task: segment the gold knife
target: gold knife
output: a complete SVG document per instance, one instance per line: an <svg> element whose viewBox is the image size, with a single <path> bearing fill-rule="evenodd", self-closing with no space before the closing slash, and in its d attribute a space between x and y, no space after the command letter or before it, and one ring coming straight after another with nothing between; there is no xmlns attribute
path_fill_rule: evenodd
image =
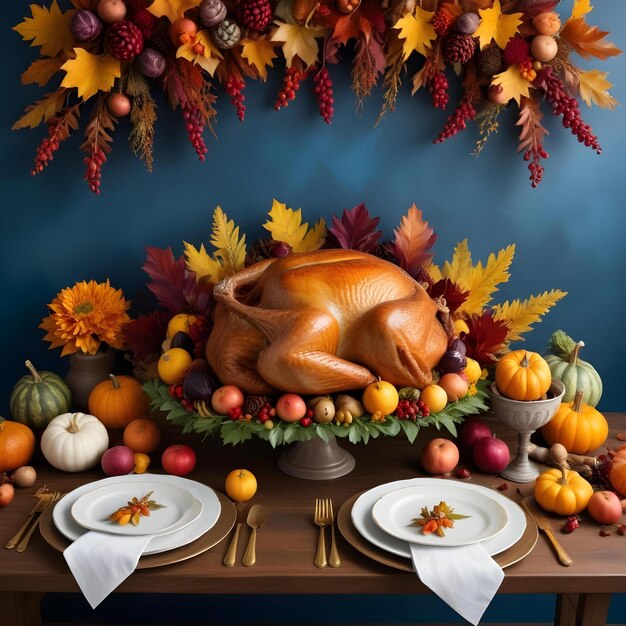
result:
<svg viewBox="0 0 626 626"><path fill-rule="evenodd" d="M553 547L561 564L568 567L572 565L573 561L562 547L552 532L550 520L539 508L534 502L533 498L527 497L522 499L521 503L523 507L535 521L539 529L543 530Z"/></svg>
<svg viewBox="0 0 626 626"><path fill-rule="evenodd" d="M237 511L237 516L235 529L228 549L223 560L223 564L227 567L231 567L235 565L239 534L242 526L245 522L248 506L246 503L237 503L235 507Z"/></svg>

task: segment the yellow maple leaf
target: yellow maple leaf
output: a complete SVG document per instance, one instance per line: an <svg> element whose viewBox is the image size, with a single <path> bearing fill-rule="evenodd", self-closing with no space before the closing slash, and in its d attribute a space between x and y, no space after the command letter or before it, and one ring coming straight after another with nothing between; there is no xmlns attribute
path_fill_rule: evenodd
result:
<svg viewBox="0 0 626 626"><path fill-rule="evenodd" d="M432 280L433 284L444 278L441 268L436 264L431 259L424 264L424 268Z"/></svg>
<svg viewBox="0 0 626 626"><path fill-rule="evenodd" d="M571 16L573 18L579 18L591 12L593 8L590 3L590 0L575 0Z"/></svg>
<svg viewBox="0 0 626 626"><path fill-rule="evenodd" d="M28 106L23 116L13 124L12 130L24 128L34 128L41 123L46 121L58 113L64 106L67 94L66 88L61 88L56 91L46 95L45 97Z"/></svg>
<svg viewBox="0 0 626 626"><path fill-rule="evenodd" d="M501 304L498 304L493 307L494 319L505 321L509 328L507 336L507 342L522 340L522 333L530 331L533 323L539 322L542 315L543 315L568 293L560 290L551 290L535 296L531 296L523 301L516 299L511 302L507 301Z"/></svg>
<svg viewBox="0 0 626 626"><path fill-rule="evenodd" d="M148 11L157 17L161 17L165 16L172 23L176 20L183 17L185 11L198 6L201 0L154 0L152 4L148 7Z"/></svg>
<svg viewBox="0 0 626 626"><path fill-rule="evenodd" d="M44 58L33 61L26 71L23 72L21 76L21 82L25 85L34 83L42 87L46 85L50 79L60 68L64 62L64 60L60 58Z"/></svg>
<svg viewBox="0 0 626 626"><path fill-rule="evenodd" d="M254 66L257 70L261 79L265 81L267 77L267 66L273 67L272 60L277 57L274 51L274 47L271 41L265 37L257 40L249 39L244 40L241 56L247 60L249 64Z"/></svg>
<svg viewBox="0 0 626 626"><path fill-rule="evenodd" d="M313 28L296 24L288 24L275 19L275 24L279 27L271 34L271 41L283 43L282 48L286 61L287 67L291 67L294 57L297 56L306 63L307 68L314 64L317 60L319 50L319 46L316 38L323 35L325 29L319 28Z"/></svg>
<svg viewBox="0 0 626 626"><path fill-rule="evenodd" d="M471 253L469 249L467 238L455 245L451 262L445 262L441 271L442 278L446 278L460 286L470 282L470 277L473 267Z"/></svg>
<svg viewBox="0 0 626 626"><path fill-rule="evenodd" d="M31 3L30 8L32 17L26 17L12 29L19 33L25 41L32 40L30 46L41 46L41 54L52 58L61 52L70 53L74 44L74 38L71 32L70 23L74 10L69 10L64 13L61 12L56 0L53 0L49 9Z"/></svg>
<svg viewBox="0 0 626 626"><path fill-rule="evenodd" d="M432 48L432 43L437 37L436 32L431 22L435 12L427 11L416 5L414 13L407 13L394 24L393 28L401 30L397 38L404 39L403 48L403 60L407 60L413 51L416 51L423 56L428 56L428 49Z"/></svg>
<svg viewBox="0 0 626 626"><path fill-rule="evenodd" d="M319 249L323 245L325 237L325 223L322 218L310 231L307 223L302 223L301 208L295 211L274 199L272 207L268 214L270 219L262 226L271 233L273 240L287 243L294 252L305 252Z"/></svg>
<svg viewBox="0 0 626 626"><path fill-rule="evenodd" d="M459 312L468 315L481 314L483 309L491 300L493 293L498 290L498 285L507 282L510 276L508 269L513 259L515 251L515 246L513 244L495 254L491 253L484 267L480 261L471 271L468 280L464 278L459 284L462 289L471 291L469 296L459 308Z"/></svg>
<svg viewBox="0 0 626 626"><path fill-rule="evenodd" d="M532 86L531 83L522 76L518 65L512 65L504 72L494 75L492 81L491 85L501 86L503 90L502 94L503 98L507 101L511 99L515 99L519 106L522 97L529 97L529 90Z"/></svg>
<svg viewBox="0 0 626 626"><path fill-rule="evenodd" d="M489 45L493 39L501 49L505 48L508 41L517 34L519 25L522 23L522 13L502 14L500 0L495 0L492 8L482 9L479 10L481 21L473 36L479 38L481 50Z"/></svg>
<svg viewBox="0 0 626 626"><path fill-rule="evenodd" d="M608 73L593 69L595 70L583 71L579 71L579 89L581 97L590 108L593 103L602 108L614 109L619 102L607 92L614 85L607 79Z"/></svg>
<svg viewBox="0 0 626 626"><path fill-rule="evenodd" d="M81 48L74 48L76 58L66 61L61 68L67 72L60 86L71 88L75 86L78 90L78 96L86 100L93 96L99 91L108 91L113 87L115 78L119 78L121 74L120 61L108 54L94 55Z"/></svg>
<svg viewBox="0 0 626 626"><path fill-rule="evenodd" d="M200 30L195 35L193 39L179 47L176 54L177 58L183 58L200 66L212 76L223 57L208 35L208 31L204 30Z"/></svg>
<svg viewBox="0 0 626 626"><path fill-rule="evenodd" d="M243 268L246 254L245 234L239 237L239 227L236 227L233 220L228 220L227 216L219 205L214 211L213 220L213 226L211 239L211 243L216 249L215 256L220 259L227 273L231 274Z"/></svg>
<svg viewBox="0 0 626 626"><path fill-rule="evenodd" d="M225 277L224 267L217 259L208 254L204 244L201 244L200 249L196 249L193 245L183 241L184 247L184 253L186 260L186 266L190 271L195 272L197 281L203 279L211 283L217 283Z"/></svg>

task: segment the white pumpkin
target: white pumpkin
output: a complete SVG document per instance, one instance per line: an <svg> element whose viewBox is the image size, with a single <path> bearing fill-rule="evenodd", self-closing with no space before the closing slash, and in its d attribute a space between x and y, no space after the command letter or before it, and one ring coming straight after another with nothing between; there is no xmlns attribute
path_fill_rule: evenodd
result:
<svg viewBox="0 0 626 626"><path fill-rule="evenodd" d="M109 443L109 437L105 426L95 416L78 412L61 414L53 419L42 434L41 443L41 449L44 456L51 465L60 470L68 472L78 472L86 470L97 464L108 447Z"/></svg>

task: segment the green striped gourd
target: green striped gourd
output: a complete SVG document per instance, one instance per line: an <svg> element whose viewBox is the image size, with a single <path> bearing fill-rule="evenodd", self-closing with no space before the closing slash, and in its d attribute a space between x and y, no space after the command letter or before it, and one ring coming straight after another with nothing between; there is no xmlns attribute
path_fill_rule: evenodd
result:
<svg viewBox="0 0 626 626"><path fill-rule="evenodd" d="M601 398L603 387L600 375L591 364L578 358L580 350L585 344L581 341L576 343L562 331L556 331L550 338L550 353L546 358L553 377L562 381L565 386L565 393L562 402L573 402L578 389L584 393L585 403L593 407L597 405Z"/></svg>
<svg viewBox="0 0 626 626"><path fill-rule="evenodd" d="M71 401L71 392L65 383L57 374L46 371L38 372L29 360L24 363L30 374L22 377L15 386L10 397L10 411L14 420L27 425L35 430L42 430L54 417L70 411Z"/></svg>

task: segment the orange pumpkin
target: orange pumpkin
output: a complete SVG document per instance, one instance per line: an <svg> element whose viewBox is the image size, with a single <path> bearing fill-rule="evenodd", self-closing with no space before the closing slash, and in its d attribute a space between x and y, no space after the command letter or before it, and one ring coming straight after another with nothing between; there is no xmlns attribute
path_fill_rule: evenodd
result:
<svg viewBox="0 0 626 626"><path fill-rule="evenodd" d="M537 353L524 350L515 350L501 357L496 366L495 375L496 385L501 394L511 399L521 401L532 401L540 399L550 388L552 375L549 366L543 357Z"/></svg>
<svg viewBox="0 0 626 626"><path fill-rule="evenodd" d="M125 428L133 419L145 417L148 413L149 399L143 390L140 381L130 376L115 376L111 374L108 380L103 381L94 387L89 396L88 404L90 413L96 417L108 428Z"/></svg>
<svg viewBox="0 0 626 626"><path fill-rule="evenodd" d="M576 514L585 509L593 492L591 484L573 470L568 470L563 467L559 469L554 468L547 470L540 474L535 483L534 495L536 500L544 510L564 516Z"/></svg>
<svg viewBox="0 0 626 626"><path fill-rule="evenodd" d="M615 453L612 459L612 468L609 475L609 479L613 488L617 490L622 497L626 498L626 445L622 445Z"/></svg>
<svg viewBox="0 0 626 626"><path fill-rule="evenodd" d="M2 421L0 424L0 473L9 472L28 464L33 455L35 447L35 436L32 430L27 426L19 422L7 421Z"/></svg>
<svg viewBox="0 0 626 626"><path fill-rule="evenodd" d="M561 403L554 416L549 423L541 428L541 433L549 445L560 443L566 448L568 452L579 454L586 454L594 450L604 443L608 436L608 423L602 414L594 408L582 402L583 392L578 390L573 402Z"/></svg>

